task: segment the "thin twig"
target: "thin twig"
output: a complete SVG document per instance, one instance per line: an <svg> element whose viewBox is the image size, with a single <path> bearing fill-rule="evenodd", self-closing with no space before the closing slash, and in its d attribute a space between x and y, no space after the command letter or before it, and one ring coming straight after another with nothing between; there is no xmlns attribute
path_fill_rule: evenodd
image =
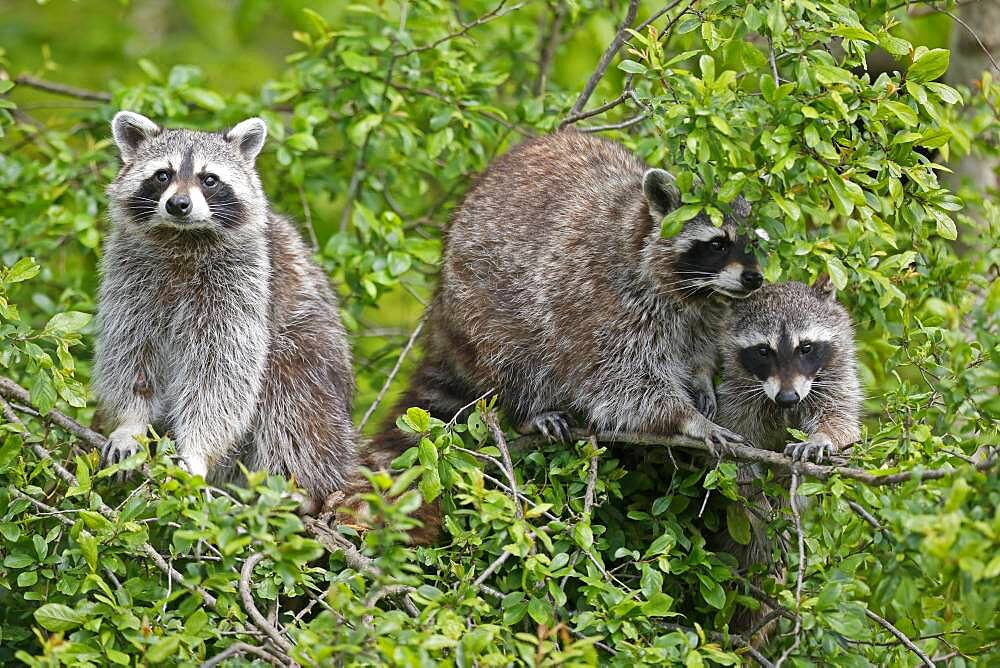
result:
<svg viewBox="0 0 1000 668"><path fill-rule="evenodd" d="M799 481L799 476L798 472L793 472L790 482L789 501L797 537L798 555L795 596L796 608L798 614L801 610L801 603L804 575L806 564L805 543L797 497ZM801 640L801 617L797 614L795 620L793 631L794 641L782 654L775 663L775 668L779 668L798 647Z"/></svg>
<svg viewBox="0 0 1000 668"><path fill-rule="evenodd" d="M505 550L474 580L473 585L477 587L481 586L500 566L504 564L511 554L511 553Z"/></svg>
<svg viewBox="0 0 1000 668"><path fill-rule="evenodd" d="M256 565L266 557L263 553L255 552L244 561L239 582L239 590L243 606L254 625L269 637L277 647L286 652L290 652L293 646L260 612L254 603L250 588L252 573Z"/></svg>
<svg viewBox="0 0 1000 668"><path fill-rule="evenodd" d="M561 31L567 8L565 0L556 0L557 6L553 13L552 20L547 31L541 33L539 39L541 45L537 77L533 83L532 92L535 97L541 95L544 91L550 67L561 38Z"/></svg>
<svg viewBox="0 0 1000 668"><path fill-rule="evenodd" d="M508 479L508 483L512 489L516 490L517 486L513 466L505 436L498 422L495 411L491 410L487 410L482 415L483 419L490 431L498 448L500 449L504 465L503 469ZM518 497L514 494L512 497L518 519L522 519L524 516L523 510Z"/></svg>
<svg viewBox="0 0 1000 668"><path fill-rule="evenodd" d="M15 83L21 85L33 88L55 94L80 99L91 100L101 102L109 102L113 99L111 94L103 91L95 91L58 83L48 81L26 74L20 74L15 79Z"/></svg>
<svg viewBox="0 0 1000 668"><path fill-rule="evenodd" d="M647 112L643 112L639 114L621 122L597 126L593 126L581 128L581 131L587 133L593 133L611 130L623 129L639 123L646 119L648 116Z"/></svg>
<svg viewBox="0 0 1000 668"><path fill-rule="evenodd" d="M988 48L983 42L978 35L963 19L949 11L942 9L937 10L945 14L961 25L977 42L980 47L991 63L995 71L1000 72L1000 66Z"/></svg>
<svg viewBox="0 0 1000 668"><path fill-rule="evenodd" d="M40 418L78 437L90 445L95 449L99 450L107 443L107 438L83 425L55 409L54 408ZM30 392L8 378L0 377L0 395L12 401L31 405Z"/></svg>
<svg viewBox="0 0 1000 668"><path fill-rule="evenodd" d="M866 608L865 612L868 617L879 624L893 635L910 650L920 658L924 665L930 668L935 668L935 664L926 653L925 653L909 638L896 627L885 619L870 610Z"/></svg>
<svg viewBox="0 0 1000 668"><path fill-rule="evenodd" d="M462 24L460 29L446 35L431 43L402 52L394 55L394 57L403 57L435 49L436 47L445 42L464 35L474 28L487 23L495 19L503 17L523 7L525 3L520 3L511 7L505 11L502 11L508 0L501 0L494 9L466 24Z"/></svg>
<svg viewBox="0 0 1000 668"><path fill-rule="evenodd" d="M424 324L424 320L421 320L411 334L407 342L401 352L393 368L387 377L375 399L367 410L359 424L357 431L362 432L369 419L383 399L388 390L399 371L402 364L421 332Z"/></svg>
<svg viewBox="0 0 1000 668"><path fill-rule="evenodd" d="M577 114L582 111L614 58L626 40L627 32L634 22L641 0L630 0L624 20L614 38L603 54L597 66L571 110L569 116Z"/></svg>
<svg viewBox="0 0 1000 668"><path fill-rule="evenodd" d="M284 664L285 662L261 648L242 642L235 642L223 651L210 659L201 664L200 668L211 668L221 663L227 659L243 654L252 654L261 658L273 664Z"/></svg>

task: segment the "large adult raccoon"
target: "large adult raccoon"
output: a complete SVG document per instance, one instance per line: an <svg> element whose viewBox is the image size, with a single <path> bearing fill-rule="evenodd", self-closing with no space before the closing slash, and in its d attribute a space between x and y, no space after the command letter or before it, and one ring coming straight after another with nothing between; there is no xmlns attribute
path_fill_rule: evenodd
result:
<svg viewBox="0 0 1000 668"><path fill-rule="evenodd" d="M93 380L103 418L115 427L104 453L105 462L119 461L137 450L136 436L145 433L149 423L171 435L188 470L220 482L238 474L237 460L248 468L292 476L310 493L312 506L343 486L357 466L356 441L350 410L353 388L350 352L333 292L291 223L271 212L253 164L266 138L265 122L253 117L220 134L163 128L144 116L124 111L116 114L111 127L124 164L109 188L111 228L101 262L98 341Z"/></svg>
<svg viewBox="0 0 1000 668"><path fill-rule="evenodd" d="M568 419L602 430L682 434L720 446L744 441L739 435L712 422L718 329L729 297L743 298L763 284L757 262L730 216L717 228L703 214L690 219L676 237L661 238L661 218L680 205L680 194L670 174L649 167L619 144L571 131L526 142L495 162L470 190L448 230L439 286L425 319L424 357L396 411L420 405L446 421L479 395L494 389L508 417L555 437L565 438ZM402 449L413 444L392 426L391 418L375 447ZM741 197L734 209L745 217L749 207Z"/></svg>
<svg viewBox="0 0 1000 668"><path fill-rule="evenodd" d="M722 381L718 389L719 423L745 436L756 447L785 452L795 459L820 461L828 454L837 452L860 438L861 391L858 377L852 320L844 307L837 302L833 287L825 275L811 287L795 282L772 284L734 305L724 327L722 350ZM783 580L784 564L772 556L774 539L767 534L774 512L788 506L787 498L769 498L755 482L763 478L765 471L754 464L742 464L737 474L741 493L750 503L751 540L746 546L722 537L715 541L715 548L735 555L743 572L760 566ZM734 631L751 631L764 617L764 611L753 614L743 610L734 620ZM806 441L790 443L789 427L808 434Z"/></svg>

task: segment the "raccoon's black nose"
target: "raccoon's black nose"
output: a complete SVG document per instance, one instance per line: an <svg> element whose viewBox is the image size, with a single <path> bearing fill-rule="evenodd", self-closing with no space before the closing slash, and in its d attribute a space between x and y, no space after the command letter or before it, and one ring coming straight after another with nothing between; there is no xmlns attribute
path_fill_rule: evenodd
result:
<svg viewBox="0 0 1000 668"><path fill-rule="evenodd" d="M183 217L189 214L191 210L191 201L188 195L181 194L176 194L168 199L165 206L167 212L176 217Z"/></svg>
<svg viewBox="0 0 1000 668"><path fill-rule="evenodd" d="M775 400L778 405L782 408L788 408L793 406L799 402L800 398L798 394L793 390L782 390L776 395Z"/></svg>
<svg viewBox="0 0 1000 668"><path fill-rule="evenodd" d="M746 288L752 290L759 288L763 283L764 278L760 272L752 270L744 270L741 275L741 284Z"/></svg>

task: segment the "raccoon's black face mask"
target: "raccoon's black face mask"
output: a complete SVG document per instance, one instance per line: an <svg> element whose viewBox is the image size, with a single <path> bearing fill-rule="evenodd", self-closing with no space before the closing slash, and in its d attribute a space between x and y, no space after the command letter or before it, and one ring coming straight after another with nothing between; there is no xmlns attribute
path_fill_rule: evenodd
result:
<svg viewBox="0 0 1000 668"><path fill-rule="evenodd" d="M745 298L763 285L763 277L757 259L746 238L737 234L737 223L750 215L750 206L741 196L733 201L731 217L727 215L721 227L716 227L705 214L700 214L685 223L680 232L672 237L657 241L665 250L666 265L659 268L666 286L677 295L684 297L706 296L716 293L733 298ZM644 176L643 191L655 225L672 211L681 206L681 195L672 176L664 170L650 169Z"/></svg>
<svg viewBox="0 0 1000 668"><path fill-rule="evenodd" d="M807 397L819 372L830 363L834 353L833 343L817 338L801 338L793 336L786 326L782 328L775 347L767 341L741 349L738 356L742 367L760 381L764 392L770 399L783 408L793 407Z"/></svg>
<svg viewBox="0 0 1000 668"><path fill-rule="evenodd" d="M162 128L146 117L130 112L119 112L111 124L124 164L118 176L108 189L109 194L131 222L148 227L168 227L180 230L212 229L222 231L242 226L267 207L253 165L266 137L266 127L260 118L244 121L225 133L214 133Z"/></svg>

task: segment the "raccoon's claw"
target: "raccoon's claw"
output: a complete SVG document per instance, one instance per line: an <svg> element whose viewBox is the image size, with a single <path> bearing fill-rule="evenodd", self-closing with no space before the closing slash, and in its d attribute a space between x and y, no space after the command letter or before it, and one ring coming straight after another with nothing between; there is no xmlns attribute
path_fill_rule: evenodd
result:
<svg viewBox="0 0 1000 668"><path fill-rule="evenodd" d="M116 430L107 441L101 451L101 462L105 467L121 463L139 451L140 445L131 434L124 434L120 433ZM119 471L115 476L115 480L119 482L123 482L129 477L130 471Z"/></svg>
<svg viewBox="0 0 1000 668"><path fill-rule="evenodd" d="M569 421L566 415L559 412L553 411L539 414L533 417L530 421L530 425L541 434L550 442L568 443L570 440L570 433L571 429Z"/></svg>
<svg viewBox="0 0 1000 668"><path fill-rule="evenodd" d="M723 455L730 454L733 446L745 443L745 438L738 434L722 427L715 426L704 440L710 451L713 457L719 458Z"/></svg>
<svg viewBox="0 0 1000 668"><path fill-rule="evenodd" d="M787 445L784 450L784 454L797 462L809 462L822 463L833 451L832 443L829 438L821 434L817 434L810 437L807 441L792 443Z"/></svg>

